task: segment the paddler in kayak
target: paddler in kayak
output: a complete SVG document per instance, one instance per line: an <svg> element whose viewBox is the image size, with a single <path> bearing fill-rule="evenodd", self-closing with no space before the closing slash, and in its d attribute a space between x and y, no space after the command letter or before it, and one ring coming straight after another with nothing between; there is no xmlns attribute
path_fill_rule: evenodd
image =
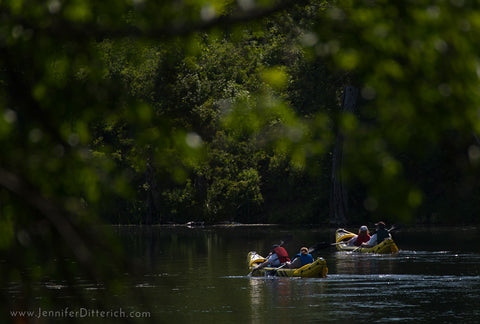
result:
<svg viewBox="0 0 480 324"><path fill-rule="evenodd" d="M307 247L302 247L299 254L298 254L294 256L291 262L287 262L287 267L291 269L294 269L299 268L307 264L313 263L314 261L313 257L309 252Z"/></svg>
<svg viewBox="0 0 480 324"><path fill-rule="evenodd" d="M386 228L386 224L382 221L379 222L375 224L376 228L376 233L372 235L369 241L365 243L362 243L361 247L372 247L377 245L384 241L386 239L391 237L390 233L389 232Z"/></svg>
<svg viewBox="0 0 480 324"><path fill-rule="evenodd" d="M364 225L362 225L359 229L358 234L351 238L347 243L351 246L360 246L364 243L368 242L371 238L370 234L369 233L368 227Z"/></svg>
<svg viewBox="0 0 480 324"><path fill-rule="evenodd" d="M267 257L265 262L261 263L259 266L252 270L252 272L253 272L262 268L269 265L273 267L277 267L281 266L290 261L290 259L288 256L288 252L282 247L276 244L272 246L271 251Z"/></svg>

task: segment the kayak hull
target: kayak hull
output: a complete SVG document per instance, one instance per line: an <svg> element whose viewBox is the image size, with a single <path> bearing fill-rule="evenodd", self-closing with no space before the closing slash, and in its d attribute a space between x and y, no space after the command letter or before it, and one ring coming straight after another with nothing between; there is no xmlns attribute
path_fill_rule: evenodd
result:
<svg viewBox="0 0 480 324"><path fill-rule="evenodd" d="M379 244L373 247L362 247L360 248L356 246L351 246L345 243L341 243L346 241L355 236L355 234L351 232L347 231L343 229L337 229L336 234L336 243L340 243L336 245L337 250L341 251L352 252L368 253L385 254L397 253L399 250L392 238L388 238Z"/></svg>
<svg viewBox="0 0 480 324"><path fill-rule="evenodd" d="M322 278L327 276L328 270L325 259L321 258L317 258L314 262L297 269L291 269L283 267L278 268L267 266L252 273L252 275L257 276L268 276L291 277L314 278ZM250 271L252 272L253 269L265 261L265 259L256 252L252 251L248 253L247 259L247 263Z"/></svg>

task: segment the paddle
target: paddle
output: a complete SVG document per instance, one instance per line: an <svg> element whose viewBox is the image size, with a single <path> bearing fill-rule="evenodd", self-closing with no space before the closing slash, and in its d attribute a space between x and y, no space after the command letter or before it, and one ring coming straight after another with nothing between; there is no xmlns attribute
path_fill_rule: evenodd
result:
<svg viewBox="0 0 480 324"><path fill-rule="evenodd" d="M399 230L401 227L401 226L397 224L398 225L392 225L392 226L388 231L389 233L393 231Z"/></svg>
<svg viewBox="0 0 480 324"><path fill-rule="evenodd" d="M331 246L331 244L327 242L320 242L318 243L312 247L309 248L308 253L311 253L309 254L316 252L317 250L324 249Z"/></svg>
<svg viewBox="0 0 480 324"><path fill-rule="evenodd" d="M308 252L311 253L316 252L317 250L329 248L329 247L341 244L346 242L328 243L330 242L319 242L314 246L309 248Z"/></svg>
<svg viewBox="0 0 480 324"><path fill-rule="evenodd" d="M362 248L362 245L359 246L353 250L351 251L354 252L355 252L361 248Z"/></svg>
<svg viewBox="0 0 480 324"><path fill-rule="evenodd" d="M285 263L280 266L274 269L277 270L281 269L287 265L287 263Z"/></svg>

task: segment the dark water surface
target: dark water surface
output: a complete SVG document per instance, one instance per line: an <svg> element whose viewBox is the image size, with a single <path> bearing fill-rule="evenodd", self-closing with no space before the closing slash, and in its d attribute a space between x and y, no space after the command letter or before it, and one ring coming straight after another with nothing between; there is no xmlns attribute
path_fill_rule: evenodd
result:
<svg viewBox="0 0 480 324"><path fill-rule="evenodd" d="M310 279L290 278L260 278L247 276L246 257L248 251L254 250L264 255L268 252L270 245L285 240L285 246L291 256L303 245L310 246L322 241L333 242L334 229L303 229L231 227L227 228L177 228L173 229L155 228L118 228L118 232L131 249L131 253L143 259L151 269L140 281L135 289L145 289L156 300L151 311L167 322L188 323L324 323L344 321L355 323L423 322L432 323L480 322L480 257L479 230L475 228L438 229L404 229L394 234L394 239L398 242L400 253L393 255L374 255L337 252L334 248L322 249L317 255L326 258L330 273L327 278ZM144 236L151 236L150 245L145 245Z"/></svg>
<svg viewBox="0 0 480 324"><path fill-rule="evenodd" d="M247 252L254 250L265 256L270 246L283 240L290 255L296 254L301 246L312 246L319 242L333 242L335 229L266 227L212 227L206 228L125 226L113 228L133 261L145 268L137 275L124 274L130 281L128 290L144 297L142 301L134 301L124 311L148 311L157 323L335 323L343 321L354 323L480 323L480 230L475 228L405 228L393 233L401 252L394 255L378 255L338 252L332 247L320 250L315 256L323 256L327 261L329 272L328 278L305 279L297 278L249 277L246 262ZM55 290L66 305L74 298L62 284L53 280L38 289L38 300L42 301L42 290ZM86 292L92 300L100 299L101 285L79 278L77 288ZM48 318L38 323L71 322L64 318ZM111 322L102 318L86 318L84 322L104 323ZM136 322L148 322L137 318Z"/></svg>

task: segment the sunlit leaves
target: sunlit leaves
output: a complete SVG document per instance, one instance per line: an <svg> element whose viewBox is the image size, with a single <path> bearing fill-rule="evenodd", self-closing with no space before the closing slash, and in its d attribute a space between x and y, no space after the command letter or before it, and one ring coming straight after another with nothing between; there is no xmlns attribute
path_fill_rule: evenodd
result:
<svg viewBox="0 0 480 324"><path fill-rule="evenodd" d="M358 121L356 117L351 113L345 113L347 114L343 114L340 118L340 129L342 133L349 133L353 131L357 126L358 125Z"/></svg>
<svg viewBox="0 0 480 324"><path fill-rule="evenodd" d="M263 81L270 85L273 88L277 90L281 90L285 88L287 84L288 78L288 76L285 71L278 67L277 68L273 68L265 69L261 74Z"/></svg>
<svg viewBox="0 0 480 324"><path fill-rule="evenodd" d="M2 139L10 134L14 125L13 125L17 120L17 116L16 112L10 109L7 108L5 109L0 110L0 139Z"/></svg>
<svg viewBox="0 0 480 324"><path fill-rule="evenodd" d="M64 9L64 15L69 19L75 22L85 22L93 18L93 14L92 9L88 1L75 0L69 2Z"/></svg>
<svg viewBox="0 0 480 324"><path fill-rule="evenodd" d="M413 189L409 191L408 196L407 202L409 205L410 206L414 208L419 206L422 202L422 193L417 189Z"/></svg>
<svg viewBox="0 0 480 324"><path fill-rule="evenodd" d="M348 48L340 52L336 57L337 64L343 69L348 71L350 70L354 70L360 62L360 59L358 54L356 50L354 49Z"/></svg>

